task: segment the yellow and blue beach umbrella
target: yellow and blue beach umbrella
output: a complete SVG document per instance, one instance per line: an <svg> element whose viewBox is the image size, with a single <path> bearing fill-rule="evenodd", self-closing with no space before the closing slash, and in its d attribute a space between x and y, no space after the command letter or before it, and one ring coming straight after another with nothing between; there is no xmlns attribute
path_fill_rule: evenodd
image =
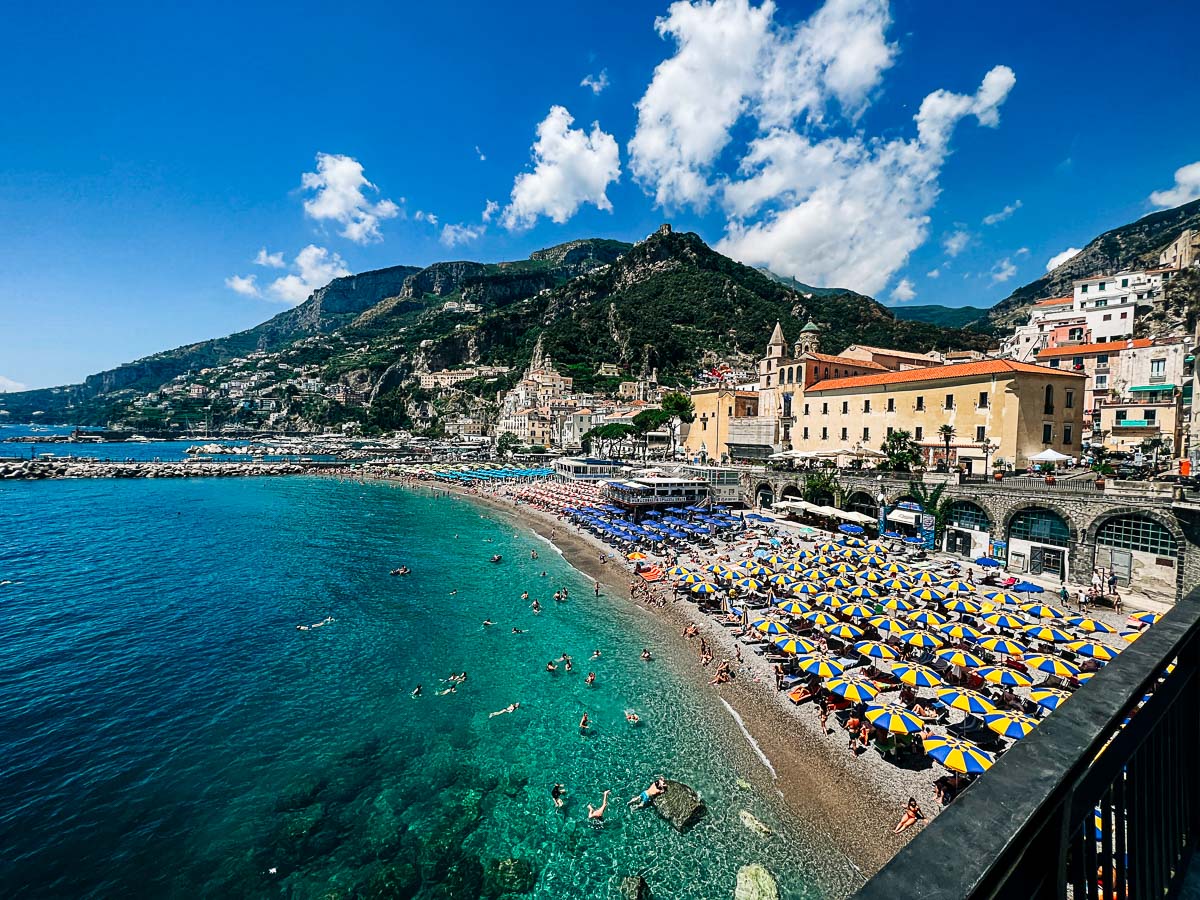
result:
<svg viewBox="0 0 1200 900"><path fill-rule="evenodd" d="M1088 681L1098 673L1094 671L1090 671L1086 672L1081 672L1076 678L1077 681L1082 684Z"/></svg>
<svg viewBox="0 0 1200 900"><path fill-rule="evenodd" d="M987 599L997 603L1003 603L1011 605L1019 605L1022 601L1022 599L1010 593L1002 591L994 591L990 592L985 592L983 596Z"/></svg>
<svg viewBox="0 0 1200 900"><path fill-rule="evenodd" d="M988 728L1002 736L1015 740L1023 738L1033 731L1039 723L1038 719L1019 713L1004 711L985 715L984 721Z"/></svg>
<svg viewBox="0 0 1200 900"><path fill-rule="evenodd" d="M798 659L797 664L800 670L810 675L815 675L823 679L837 678L844 672L845 667L840 661L823 655L813 655Z"/></svg>
<svg viewBox="0 0 1200 900"><path fill-rule="evenodd" d="M899 563L892 562L884 566L883 570L885 573L894 575L899 574L906 574L909 570L909 566Z"/></svg>
<svg viewBox="0 0 1200 900"><path fill-rule="evenodd" d="M904 639L907 644L921 648L936 649L944 646L944 641L925 631L913 631L907 635Z"/></svg>
<svg viewBox="0 0 1200 900"><path fill-rule="evenodd" d="M736 580L736 579L748 577L744 571L739 568L731 568L718 576L722 580L732 582Z"/></svg>
<svg viewBox="0 0 1200 900"><path fill-rule="evenodd" d="M1086 633L1092 633L1111 634L1116 633L1116 629L1101 621L1081 616L1078 616L1067 619L1067 623Z"/></svg>
<svg viewBox="0 0 1200 900"><path fill-rule="evenodd" d="M867 720L877 727L893 733L911 734L921 731L924 727L924 722L912 712L899 704L890 703L868 706L865 713Z"/></svg>
<svg viewBox="0 0 1200 900"><path fill-rule="evenodd" d="M1002 628L1011 629L1016 629L1024 627L1029 623L1022 618L1007 612L998 612L985 615L983 621L991 625Z"/></svg>
<svg viewBox="0 0 1200 900"><path fill-rule="evenodd" d="M1064 677L1073 677L1079 674L1079 668L1073 664L1054 656L1043 654L1030 654L1023 659L1026 665L1041 672Z"/></svg>
<svg viewBox="0 0 1200 900"><path fill-rule="evenodd" d="M747 577L743 577L732 581L735 586L743 590L755 592L762 590L762 583L754 578Z"/></svg>
<svg viewBox="0 0 1200 900"><path fill-rule="evenodd" d="M838 554L841 558L856 561L861 560L864 555L862 551L852 548L847 547L842 549Z"/></svg>
<svg viewBox="0 0 1200 900"><path fill-rule="evenodd" d="M942 633L956 640L973 639L977 639L981 637L981 633L976 629L969 625L959 622L951 622L940 626L938 630Z"/></svg>
<svg viewBox="0 0 1200 900"><path fill-rule="evenodd" d="M910 622L925 627L939 627L947 622L946 618L935 611L927 610L919 610L908 614L904 617Z"/></svg>
<svg viewBox="0 0 1200 900"><path fill-rule="evenodd" d="M723 576L731 571L730 567L719 563L713 563L704 567L704 570L718 576Z"/></svg>
<svg viewBox="0 0 1200 900"><path fill-rule="evenodd" d="M1129 631L1121 632L1120 637L1126 642L1131 643L1139 639L1142 635L1144 631L1133 630Z"/></svg>
<svg viewBox="0 0 1200 900"><path fill-rule="evenodd" d="M837 575L843 575L852 574L857 571L857 567L848 563L838 563L828 568L830 572Z"/></svg>
<svg viewBox="0 0 1200 900"><path fill-rule="evenodd" d="M840 543L844 546L854 547L857 548L861 548L866 546L866 542L861 539L853 537L845 537L840 540Z"/></svg>
<svg viewBox="0 0 1200 900"><path fill-rule="evenodd" d="M801 615L810 609L807 605L794 600L784 600L776 602L775 606L782 612L794 615Z"/></svg>
<svg viewBox="0 0 1200 900"><path fill-rule="evenodd" d="M970 593L975 591L976 586L970 582L959 580L952 580L943 584L943 587L946 591L956 593Z"/></svg>
<svg viewBox="0 0 1200 900"><path fill-rule="evenodd" d="M923 740L925 753L952 771L968 774L978 774L986 771L995 763L995 757L968 741L950 736L934 736Z"/></svg>
<svg viewBox="0 0 1200 900"><path fill-rule="evenodd" d="M706 583L704 577L694 572L689 572L679 578L682 584L690 585L694 585L702 583Z"/></svg>
<svg viewBox="0 0 1200 900"><path fill-rule="evenodd" d="M826 579L823 583L827 588L842 589L846 589L853 586L854 582L843 576L835 576Z"/></svg>
<svg viewBox="0 0 1200 900"><path fill-rule="evenodd" d="M690 574L694 574L692 570L683 566L676 565L669 568L665 573L668 577L675 578L682 578Z"/></svg>
<svg viewBox="0 0 1200 900"><path fill-rule="evenodd" d="M1066 648L1077 654L1104 662L1114 659L1118 651L1096 642L1082 640L1065 643Z"/></svg>
<svg viewBox="0 0 1200 900"><path fill-rule="evenodd" d="M804 582L799 584L793 585L791 589L792 593L799 595L813 595L821 593L823 589L819 585L809 582Z"/></svg>
<svg viewBox="0 0 1200 900"><path fill-rule="evenodd" d="M976 673L989 682L1014 687L1030 687L1034 682L1032 678L1026 674L1008 667L1000 666L990 666L977 669Z"/></svg>
<svg viewBox="0 0 1200 900"><path fill-rule="evenodd" d="M886 644L876 641L861 641L854 645L854 649L862 656L873 659L892 660L897 659L899 655L896 650Z"/></svg>
<svg viewBox="0 0 1200 900"><path fill-rule="evenodd" d="M978 692L964 688L950 687L937 689L937 695L940 700L953 708L978 715L997 712L992 702Z"/></svg>
<svg viewBox="0 0 1200 900"><path fill-rule="evenodd" d="M789 634L789 629L784 625L774 620L767 619L755 625L756 630L769 635Z"/></svg>
<svg viewBox="0 0 1200 900"><path fill-rule="evenodd" d="M985 664L980 658L964 650L950 648L937 651L936 657L951 665L969 668L976 668L981 667Z"/></svg>
<svg viewBox="0 0 1200 900"><path fill-rule="evenodd" d="M979 641L978 646L991 652L1003 655L1018 655L1027 652L1027 646L1011 639L999 636L992 636Z"/></svg>
<svg viewBox="0 0 1200 900"><path fill-rule="evenodd" d="M838 610L841 615L854 619L869 619L873 614L873 610L864 604L858 603L850 603L842 606Z"/></svg>
<svg viewBox="0 0 1200 900"><path fill-rule="evenodd" d="M911 590L913 586L910 582L905 579L897 577L893 577L885 579L881 582L881 586L887 589L905 591Z"/></svg>
<svg viewBox="0 0 1200 900"><path fill-rule="evenodd" d="M746 574L751 577L760 578L765 578L773 574L773 570L763 565L755 565L746 569Z"/></svg>
<svg viewBox="0 0 1200 900"><path fill-rule="evenodd" d="M801 561L808 560L817 555L811 550L803 549L795 552L792 556L793 559Z"/></svg>
<svg viewBox="0 0 1200 900"><path fill-rule="evenodd" d="M1022 632L1034 639L1054 643L1066 643L1076 639L1073 635L1056 628L1046 625L1030 624L1022 627Z"/></svg>
<svg viewBox="0 0 1200 900"><path fill-rule="evenodd" d="M832 610L836 610L843 605L843 600L833 592L823 592L811 598L810 602L815 605L823 606Z"/></svg>
<svg viewBox="0 0 1200 900"><path fill-rule="evenodd" d="M1152 625L1156 623L1161 619L1161 615L1151 612L1143 612L1135 614L1130 617L1134 620L1142 623Z"/></svg>
<svg viewBox="0 0 1200 900"><path fill-rule="evenodd" d="M822 566L831 564L837 561L836 559L826 553L821 553L815 557L813 561L818 565Z"/></svg>
<svg viewBox="0 0 1200 900"><path fill-rule="evenodd" d="M710 595L716 593L719 589L711 583L702 581L692 585L690 591L698 595Z"/></svg>
<svg viewBox="0 0 1200 900"><path fill-rule="evenodd" d="M815 549L818 554L835 552L838 548L838 545L830 541L815 544Z"/></svg>
<svg viewBox="0 0 1200 900"><path fill-rule="evenodd" d="M1022 610L1028 615L1040 618L1063 618L1064 614L1061 610L1049 605L1036 603L1022 605Z"/></svg>
<svg viewBox="0 0 1200 900"><path fill-rule="evenodd" d="M839 622L833 625L828 626L824 629L829 635L846 640L856 640L863 635L863 630L849 623Z"/></svg>
<svg viewBox="0 0 1200 900"><path fill-rule="evenodd" d="M917 687L938 687L944 683L939 673L935 670L925 666L913 664L898 664L892 667L892 671L904 683Z"/></svg>
<svg viewBox="0 0 1200 900"><path fill-rule="evenodd" d="M884 608L895 611L906 612L913 610L915 607L913 603L898 597L889 597L880 602Z"/></svg>
<svg viewBox="0 0 1200 900"><path fill-rule="evenodd" d="M803 574L803 577L814 582L820 582L829 577L829 573L821 568L814 568L806 570Z"/></svg>
<svg viewBox="0 0 1200 900"><path fill-rule="evenodd" d="M975 615L980 612L979 606L971 601L956 597L952 597L942 601L942 607L953 612Z"/></svg>
<svg viewBox="0 0 1200 900"><path fill-rule="evenodd" d="M785 652L796 655L804 655L814 653L817 648L816 644L805 638L788 634L786 635L777 635L771 638L772 642Z"/></svg>
<svg viewBox="0 0 1200 900"><path fill-rule="evenodd" d="M940 586L943 581L935 575L927 571L917 572L911 579L915 585Z"/></svg>
<svg viewBox="0 0 1200 900"><path fill-rule="evenodd" d="M879 567L887 564L886 558L878 553L873 551L868 553L862 560L866 565Z"/></svg>
<svg viewBox="0 0 1200 900"><path fill-rule="evenodd" d="M784 557L777 554L771 554L762 559L763 563L770 566L780 566L786 563L788 560Z"/></svg>
<svg viewBox="0 0 1200 900"><path fill-rule="evenodd" d="M795 574L801 574L809 568L805 562L799 561L794 561L783 564L780 568L785 571Z"/></svg>
<svg viewBox="0 0 1200 900"><path fill-rule="evenodd" d="M915 600L922 601L942 601L945 597L945 593L936 588L930 587L921 587L909 591L909 597Z"/></svg>
<svg viewBox="0 0 1200 900"><path fill-rule="evenodd" d="M1031 699L1039 705L1052 710L1056 709L1071 696L1068 692L1051 688L1040 688L1032 690L1030 695Z"/></svg>
<svg viewBox="0 0 1200 900"><path fill-rule="evenodd" d="M880 691L870 682L858 679L834 678L824 682L824 687L832 693L836 695L855 702L865 702L873 700Z"/></svg>
<svg viewBox="0 0 1200 900"><path fill-rule="evenodd" d="M798 583L789 573L779 573L769 576L766 580L773 585L788 590L794 585Z"/></svg>
<svg viewBox="0 0 1200 900"><path fill-rule="evenodd" d="M822 610L814 610L802 615L802 618L817 627L823 628L837 624L838 620L833 616Z"/></svg>
<svg viewBox="0 0 1200 900"><path fill-rule="evenodd" d="M857 585L848 592L849 596L860 598L876 598L880 596L880 591L868 585Z"/></svg>
<svg viewBox="0 0 1200 900"><path fill-rule="evenodd" d="M883 615L876 615L871 617L867 620L868 624L875 628L882 633L902 633L907 630L904 624L895 618Z"/></svg>
<svg viewBox="0 0 1200 900"><path fill-rule="evenodd" d="M871 583L878 583L884 581L885 576L879 572L874 570L858 572L858 577L861 581Z"/></svg>

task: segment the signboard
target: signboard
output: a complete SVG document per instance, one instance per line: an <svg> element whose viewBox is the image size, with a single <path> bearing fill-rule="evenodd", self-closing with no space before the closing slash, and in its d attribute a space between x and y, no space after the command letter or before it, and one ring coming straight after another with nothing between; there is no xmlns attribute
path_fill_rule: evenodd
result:
<svg viewBox="0 0 1200 900"><path fill-rule="evenodd" d="M990 547L989 556L997 560L1002 562L1007 559L1007 542L1002 540L992 540Z"/></svg>
<svg viewBox="0 0 1200 900"><path fill-rule="evenodd" d="M936 521L934 516L928 513L922 513L920 517L920 536L924 542L924 547L928 550L932 550L936 549Z"/></svg>

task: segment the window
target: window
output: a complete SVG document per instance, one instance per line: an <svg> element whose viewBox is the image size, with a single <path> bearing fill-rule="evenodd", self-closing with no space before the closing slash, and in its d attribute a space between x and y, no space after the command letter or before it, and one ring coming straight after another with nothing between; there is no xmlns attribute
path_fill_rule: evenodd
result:
<svg viewBox="0 0 1200 900"><path fill-rule="evenodd" d="M1064 408L1069 409L1074 408L1074 391L1069 389L1065 391Z"/></svg>
<svg viewBox="0 0 1200 900"><path fill-rule="evenodd" d="M887 412L895 412L895 398L888 398L887 403Z"/></svg>
<svg viewBox="0 0 1200 900"><path fill-rule="evenodd" d="M728 409L728 414L730 418L732 418L734 410L733 406L729 406Z"/></svg>
<svg viewBox="0 0 1200 900"><path fill-rule="evenodd" d="M1083 368L1084 360L1082 356L1077 356L1072 358L1072 369L1079 370Z"/></svg>
<svg viewBox="0 0 1200 900"><path fill-rule="evenodd" d="M1085 284L1081 286L1081 293L1085 294L1088 293L1088 286L1089 285Z"/></svg>
<svg viewBox="0 0 1200 900"><path fill-rule="evenodd" d="M1142 414L1143 412L1142 419L1149 427L1155 425L1157 417L1156 415L1157 411L1153 409L1143 409Z"/></svg>
<svg viewBox="0 0 1200 900"><path fill-rule="evenodd" d="M1165 365L1166 361L1164 357L1163 359L1152 359L1150 365L1150 373L1152 377L1165 375Z"/></svg>
<svg viewBox="0 0 1200 900"><path fill-rule="evenodd" d="M947 517L950 524L963 528L980 531L989 531L991 526L990 520L986 512L975 504L968 501L953 501L948 506Z"/></svg>
<svg viewBox="0 0 1200 900"><path fill-rule="evenodd" d="M870 413L871 408L869 399L865 399L863 402L863 413Z"/></svg>
<svg viewBox="0 0 1200 900"><path fill-rule="evenodd" d="M802 431L802 439L806 441L809 439L809 431L808 427L804 427Z"/></svg>
<svg viewBox="0 0 1200 900"><path fill-rule="evenodd" d="M976 427L975 441L981 443L986 439L985 426L980 425Z"/></svg>
<svg viewBox="0 0 1200 900"><path fill-rule="evenodd" d="M1098 285L1097 287L1099 291L1104 291L1106 288L1106 282L1102 281L1101 281Z"/></svg>
<svg viewBox="0 0 1200 900"><path fill-rule="evenodd" d="M808 403L805 403L803 407L803 415L808 416L810 412L810 408Z"/></svg>
<svg viewBox="0 0 1200 900"><path fill-rule="evenodd" d="M1107 367L1109 363L1109 354L1099 354L1096 359L1097 367Z"/></svg>
<svg viewBox="0 0 1200 900"><path fill-rule="evenodd" d="M1070 424L1064 424L1063 429L1063 440L1062 442L1064 446L1068 446L1072 444L1073 438L1073 426Z"/></svg>
<svg viewBox="0 0 1200 900"><path fill-rule="evenodd" d="M822 415L828 415L829 410L829 406L828 402L823 402L822 407Z"/></svg>
<svg viewBox="0 0 1200 900"><path fill-rule="evenodd" d="M949 410L954 410L954 394L946 394L945 397L944 409Z"/></svg>
<svg viewBox="0 0 1200 900"><path fill-rule="evenodd" d="M1107 306L1108 302L1107 298L1100 298L1095 301L1094 308L1102 308ZM1100 288L1103 289L1103 286Z"/></svg>
<svg viewBox="0 0 1200 900"><path fill-rule="evenodd" d="M843 427L841 430L841 439L844 441L848 440L848 428Z"/></svg>
<svg viewBox="0 0 1200 900"><path fill-rule="evenodd" d="M1125 319L1126 319L1128 315L1128 311L1124 311L1120 313L1120 319L1124 320Z"/></svg>
<svg viewBox="0 0 1200 900"><path fill-rule="evenodd" d="M916 426L914 432L914 439L918 441L923 440L923 426Z"/></svg>
<svg viewBox="0 0 1200 900"><path fill-rule="evenodd" d="M1128 410L1117 410L1115 414L1115 421L1118 423L1123 423L1128 417Z"/></svg>
<svg viewBox="0 0 1200 900"><path fill-rule="evenodd" d="M917 411L922 411L925 409L924 402L924 397L920 395L916 397L916 403L915 407Z"/></svg>
<svg viewBox="0 0 1200 900"><path fill-rule="evenodd" d="M1060 368L1060 360L1056 358L1050 361L1050 367L1055 368Z"/></svg>
<svg viewBox="0 0 1200 900"><path fill-rule="evenodd" d="M1020 512L1014 517L1009 527L1009 538L1028 540L1043 544L1065 547L1069 546L1070 538L1069 528L1060 516L1048 510L1033 509Z"/></svg>
<svg viewBox="0 0 1200 900"><path fill-rule="evenodd" d="M1083 339L1083 328L1071 328L1068 333L1068 339L1074 341L1079 341Z"/></svg>
<svg viewBox="0 0 1200 900"><path fill-rule="evenodd" d="M864 442L870 440L870 431L869 427L863 427L862 438Z"/></svg>
<svg viewBox="0 0 1200 900"><path fill-rule="evenodd" d="M1178 544L1173 535L1162 525L1155 521L1140 515L1135 514L1114 517L1103 524L1096 534L1096 543L1100 545L1149 553L1166 557L1177 557L1179 553Z"/></svg>
<svg viewBox="0 0 1200 900"><path fill-rule="evenodd" d="M822 427L821 432L821 438L823 441L828 439L828 427Z"/></svg>
<svg viewBox="0 0 1200 900"><path fill-rule="evenodd" d="M1050 423L1044 423L1042 441L1044 444L1048 444L1052 443L1053 437L1053 425Z"/></svg>
<svg viewBox="0 0 1200 900"><path fill-rule="evenodd" d="M886 435L889 437L893 434L894 428L891 426L887 426L886 431Z"/></svg>
<svg viewBox="0 0 1200 900"><path fill-rule="evenodd" d="M1125 288L1129 286L1129 279L1127 278L1123 278L1121 282L1122 289L1123 288Z"/></svg>
<svg viewBox="0 0 1200 900"><path fill-rule="evenodd" d="M1106 388L1108 376L1104 374L1099 374L1095 376L1095 386L1097 389Z"/></svg>
<svg viewBox="0 0 1200 900"><path fill-rule="evenodd" d="M849 410L849 405L848 401L843 401L842 406L842 415L848 414Z"/></svg>
<svg viewBox="0 0 1200 900"><path fill-rule="evenodd" d="M1052 414L1054 411L1054 389L1052 385L1046 385L1044 393L1044 414Z"/></svg>
<svg viewBox="0 0 1200 900"><path fill-rule="evenodd" d="M707 429L707 418L701 418L702 431L706 431Z"/></svg>
<svg viewBox="0 0 1200 900"><path fill-rule="evenodd" d="M1112 320L1112 314L1105 314L1103 317L1103 321L1107 322Z"/></svg>
<svg viewBox="0 0 1200 900"><path fill-rule="evenodd" d="M988 408L989 404L989 395L987 391L979 391L978 407L982 409L984 408Z"/></svg>

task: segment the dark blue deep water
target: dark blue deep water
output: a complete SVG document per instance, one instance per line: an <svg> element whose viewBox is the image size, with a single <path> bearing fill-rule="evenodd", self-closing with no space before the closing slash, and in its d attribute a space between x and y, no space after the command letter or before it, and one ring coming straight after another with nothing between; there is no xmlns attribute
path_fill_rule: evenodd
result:
<svg viewBox="0 0 1200 900"><path fill-rule="evenodd" d="M843 894L852 875L835 853L792 831L770 792L749 789L763 780L760 764L713 697L686 684L667 658L643 664L640 647L654 644L655 619L619 598L594 600L590 587L548 544L466 502L381 484L298 478L0 483L0 582L0 724L0 883L6 897L495 897L502 888L488 872L496 859L526 859L536 876L531 898L609 898L622 874L644 873L659 899L732 897L736 868L760 860L777 872L785 898ZM652 812L629 813L624 803L660 772L690 783L703 793L711 812L692 832L679 836ZM612 788L614 804L602 829L587 825L585 804ZM739 810L750 810L777 832L764 839L740 825ZM575 673L546 674L545 663L567 651L577 660ZM444 676L466 669L469 681L454 694L438 696ZM555 812L548 792L556 780L569 787L567 809ZM546 608L535 616L519 596L526 589ZM517 713L489 719L488 712L520 701ZM586 710L595 725L587 738L576 727ZM641 728L626 725L626 708L645 717ZM556 605L549 595L565 585L572 599ZM415 570L409 578L388 577L401 562ZM298 631L331 616L326 627Z"/></svg>

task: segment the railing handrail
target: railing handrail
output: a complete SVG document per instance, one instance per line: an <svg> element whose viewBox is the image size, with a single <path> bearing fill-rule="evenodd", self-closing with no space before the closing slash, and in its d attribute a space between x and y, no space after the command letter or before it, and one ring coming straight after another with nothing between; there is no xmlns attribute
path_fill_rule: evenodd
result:
<svg viewBox="0 0 1200 900"><path fill-rule="evenodd" d="M1008 896L1013 887L1004 880L1028 852L1038 852L1050 864L1060 864L1059 847L1032 849L1031 837L1070 810L1076 788L1086 779L1099 754L1143 696L1161 677L1165 668L1200 631L1200 587L1191 592L1081 688L1030 735L1013 746L989 771L944 810L855 895L860 900L894 900L899 897L951 900ZM1025 885L1025 897L1041 896L1032 885ZM1077 823L1067 822L1060 839L1065 845L1068 827ZM1059 872L1045 871L1046 878L1056 877Z"/></svg>

